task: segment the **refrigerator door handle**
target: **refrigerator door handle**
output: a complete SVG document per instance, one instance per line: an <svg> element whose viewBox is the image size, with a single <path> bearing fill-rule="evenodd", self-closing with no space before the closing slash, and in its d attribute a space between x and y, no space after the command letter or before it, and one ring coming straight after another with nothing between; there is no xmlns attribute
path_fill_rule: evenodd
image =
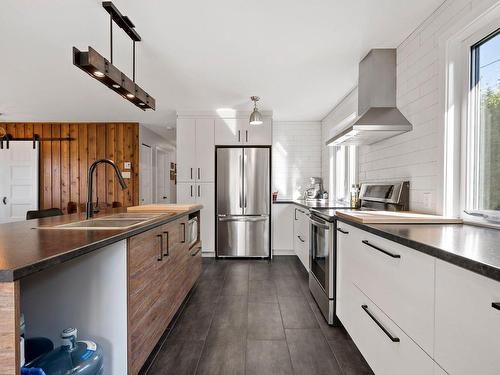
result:
<svg viewBox="0 0 500 375"><path fill-rule="evenodd" d="M242 166L242 157L243 156L239 155L239 207L242 208L243 193L242 188L242 177L243 173Z"/></svg>
<svg viewBox="0 0 500 375"><path fill-rule="evenodd" d="M246 181L243 181L243 191L244 189L243 196L243 208L246 208L247 206L247 197L246 195L247 189L245 185ZM244 153L243 156L243 168L242 166L243 171L245 171L246 165L246 153Z"/></svg>

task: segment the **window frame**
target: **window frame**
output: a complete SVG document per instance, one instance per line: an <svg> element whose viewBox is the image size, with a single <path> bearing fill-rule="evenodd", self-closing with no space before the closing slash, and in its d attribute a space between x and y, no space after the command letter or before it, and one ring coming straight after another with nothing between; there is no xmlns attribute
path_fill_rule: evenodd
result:
<svg viewBox="0 0 500 375"><path fill-rule="evenodd" d="M486 210L478 210L474 209L477 201L479 186L479 180L477 163L478 145L477 139L478 133L478 124L480 120L480 89L476 84L479 72L477 68L478 48L483 44L489 40L500 35L500 29L498 20L484 25L462 41L462 51L464 70L464 81L462 87L462 110L461 143L460 152L461 156L460 201L460 215L466 223L482 225L496 228L500 228L500 223L489 222L485 218L480 216ZM493 211L496 213L500 213L500 211Z"/></svg>

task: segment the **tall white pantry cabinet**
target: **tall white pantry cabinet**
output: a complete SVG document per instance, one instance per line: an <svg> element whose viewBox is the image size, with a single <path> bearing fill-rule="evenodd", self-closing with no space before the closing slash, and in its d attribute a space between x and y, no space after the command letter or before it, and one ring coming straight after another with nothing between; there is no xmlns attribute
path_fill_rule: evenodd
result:
<svg viewBox="0 0 500 375"><path fill-rule="evenodd" d="M248 125L249 113L244 113L230 118L226 118L213 114L202 112L189 112L187 113L178 113L176 133L177 165L177 203L198 203L203 205L201 212L201 226L200 230L202 245L202 251L206 253L213 253L215 249L215 145L233 145L231 146L272 145L272 123L271 116L264 115L264 125L252 127Z"/></svg>

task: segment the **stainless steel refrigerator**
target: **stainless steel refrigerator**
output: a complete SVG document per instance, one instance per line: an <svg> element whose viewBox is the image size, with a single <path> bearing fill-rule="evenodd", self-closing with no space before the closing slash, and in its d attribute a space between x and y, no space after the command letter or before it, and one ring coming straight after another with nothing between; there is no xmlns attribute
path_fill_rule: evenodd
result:
<svg viewBox="0 0 500 375"><path fill-rule="evenodd" d="M270 257L270 187L271 153L270 147L216 147L216 154L216 256L221 257Z"/></svg>

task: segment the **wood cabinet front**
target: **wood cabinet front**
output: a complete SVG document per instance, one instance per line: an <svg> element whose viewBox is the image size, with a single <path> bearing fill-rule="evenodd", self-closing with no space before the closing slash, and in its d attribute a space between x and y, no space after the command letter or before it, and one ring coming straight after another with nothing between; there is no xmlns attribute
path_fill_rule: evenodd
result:
<svg viewBox="0 0 500 375"><path fill-rule="evenodd" d="M130 374L137 374L159 340L189 291L196 281L201 272L201 257L196 264L186 241L186 227L188 219L187 215L172 222L130 238L128 242L128 359Z"/></svg>

